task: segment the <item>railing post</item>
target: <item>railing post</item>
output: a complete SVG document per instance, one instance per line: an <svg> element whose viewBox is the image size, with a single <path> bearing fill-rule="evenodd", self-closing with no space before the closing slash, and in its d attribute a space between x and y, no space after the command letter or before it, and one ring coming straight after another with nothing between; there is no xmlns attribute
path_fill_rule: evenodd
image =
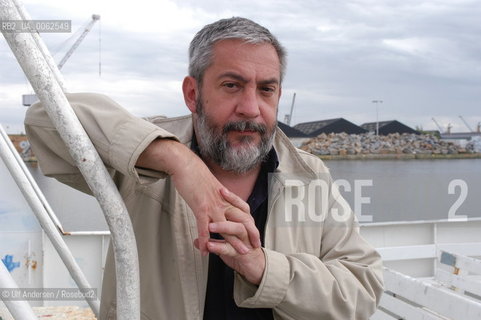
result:
<svg viewBox="0 0 481 320"><path fill-rule="evenodd" d="M132 226L127 210L113 182L94 147L72 109L53 73L31 35L26 33L10 33L4 32L4 36L33 88L67 147L71 156L84 177L91 190L99 202L104 214L111 233L116 269L117 291L117 316L119 320L131 320L140 319L140 295L138 257L136 244ZM22 20L11 0L0 0L0 19L5 20Z"/></svg>

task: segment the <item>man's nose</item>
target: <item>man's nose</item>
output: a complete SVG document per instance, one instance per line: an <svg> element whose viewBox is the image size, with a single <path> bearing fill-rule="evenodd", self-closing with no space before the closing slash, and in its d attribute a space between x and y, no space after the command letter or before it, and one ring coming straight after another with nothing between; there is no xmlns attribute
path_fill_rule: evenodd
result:
<svg viewBox="0 0 481 320"><path fill-rule="evenodd" d="M239 98L236 108L236 113L241 116L245 118L254 118L260 115L260 98L257 93L257 90L252 88L245 88L242 94Z"/></svg>

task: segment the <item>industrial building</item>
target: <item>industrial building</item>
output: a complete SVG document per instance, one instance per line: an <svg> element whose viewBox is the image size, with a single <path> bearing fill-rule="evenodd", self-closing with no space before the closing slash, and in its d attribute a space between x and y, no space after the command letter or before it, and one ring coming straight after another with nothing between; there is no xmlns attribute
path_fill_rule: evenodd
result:
<svg viewBox="0 0 481 320"><path fill-rule="evenodd" d="M386 135L394 133L398 133L400 134L404 133L415 134L420 134L419 132L411 128L396 120L392 120L388 121L385 121L365 123L360 126L370 132L377 133L380 135Z"/></svg>
<svg viewBox="0 0 481 320"><path fill-rule="evenodd" d="M339 133L344 132L348 134L362 134L368 131L343 118L336 118L332 119L316 121L300 123L294 126L294 128L304 133L309 137L315 137L322 133L328 134L331 133Z"/></svg>

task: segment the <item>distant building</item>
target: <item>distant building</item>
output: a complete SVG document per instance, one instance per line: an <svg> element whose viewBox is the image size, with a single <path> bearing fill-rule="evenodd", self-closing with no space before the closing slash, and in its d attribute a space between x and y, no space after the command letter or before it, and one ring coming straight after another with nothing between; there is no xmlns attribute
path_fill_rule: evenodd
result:
<svg viewBox="0 0 481 320"><path fill-rule="evenodd" d="M278 121L278 126L283 132L291 141L296 147L298 147L302 145L302 143L310 139L306 134L282 122Z"/></svg>
<svg viewBox="0 0 481 320"><path fill-rule="evenodd" d="M420 134L419 132L411 128L396 120L392 120L388 121L382 121L378 122L379 128L379 135L387 135L393 133L399 133ZM371 122L369 123L365 123L360 126L370 132L376 133L377 122Z"/></svg>
<svg viewBox="0 0 481 320"><path fill-rule="evenodd" d="M340 133L344 132L348 134L362 134L368 131L343 118L336 118L332 119L317 121L300 123L294 126L295 129L297 129L305 134L309 137L315 137L322 133L328 134L331 133Z"/></svg>

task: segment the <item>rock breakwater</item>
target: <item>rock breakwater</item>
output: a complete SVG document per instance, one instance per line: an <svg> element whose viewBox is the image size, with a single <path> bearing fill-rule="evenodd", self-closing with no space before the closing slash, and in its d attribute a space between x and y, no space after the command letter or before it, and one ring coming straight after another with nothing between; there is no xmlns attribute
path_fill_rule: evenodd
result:
<svg viewBox="0 0 481 320"><path fill-rule="evenodd" d="M333 133L329 134L322 134L304 143L300 148L306 151L318 155L346 156L351 155L366 155L377 154L382 155L397 154L399 155L406 154L444 155L467 154L475 153L473 144L468 143L465 147L461 147L451 142L443 141L432 135L402 134L395 133L384 136L377 136L372 133L360 134Z"/></svg>

